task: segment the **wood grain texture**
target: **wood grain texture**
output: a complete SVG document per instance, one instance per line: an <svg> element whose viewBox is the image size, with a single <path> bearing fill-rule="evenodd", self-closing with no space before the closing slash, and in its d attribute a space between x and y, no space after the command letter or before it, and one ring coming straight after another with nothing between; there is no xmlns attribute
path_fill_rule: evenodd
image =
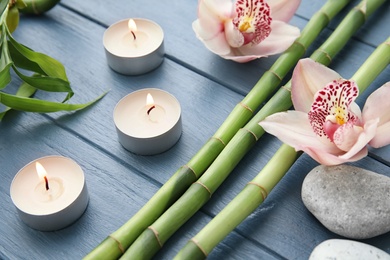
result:
<svg viewBox="0 0 390 260"><path fill-rule="evenodd" d="M208 51L195 36L190 25L196 18L197 1L115 1L108 4L104 1L86 1L66 0L42 16L22 16L20 25L14 35L17 40L33 49L47 54L59 60L65 65L69 80L76 94L71 101L75 103L87 102L110 88L108 95L91 108L75 113L31 114L13 111L0 122L0 164L2 168L0 221L0 259L80 259L139 210L142 206L177 169L188 161L213 134L234 107L272 64L276 57L262 59L245 64L238 64L224 60ZM314 247L325 239L339 237L323 227L305 208L299 195L303 178L317 163L303 154L262 205L257 209L212 252L209 259L306 259ZM73 225L57 232L41 232L30 229L19 220L9 195L9 187L16 172L26 164L38 157L57 154L69 157L78 162L85 172L90 196L90 202L85 214ZM172 93L182 105L183 134L177 144L167 152L153 156L140 156L129 153L118 143L112 116L115 105L124 96L132 91L148 87L157 87ZM104 30L112 23L128 17L142 17L154 20L164 28L166 56L162 65L151 73L134 77L119 75L107 67L102 40ZM189 239L193 236L235 196L264 166L281 144L277 139L266 134L238 165L205 206L193 217L166 243L155 259L171 259ZM375 14L336 57L330 67L338 71L345 79L351 77L376 46L388 37L389 2ZM369 157L352 164L390 176L390 150L386 147L381 149L371 149ZM302 29L309 18L325 1L304 0L292 22ZM368 95L390 78L389 66L359 99L358 103L362 106ZM363 242L376 246L390 253L390 233ZM341 19L341 14L329 26L308 50L308 55L327 38ZM38 92L37 97L61 100L61 95ZM16 80L11 85L11 89L16 89L20 82ZM354 0L349 9L358 2Z"/></svg>

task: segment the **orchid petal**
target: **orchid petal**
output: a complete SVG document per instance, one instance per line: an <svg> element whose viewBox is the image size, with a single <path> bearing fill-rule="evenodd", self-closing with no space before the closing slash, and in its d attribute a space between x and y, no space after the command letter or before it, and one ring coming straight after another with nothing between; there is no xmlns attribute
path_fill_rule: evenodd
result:
<svg viewBox="0 0 390 260"><path fill-rule="evenodd" d="M383 124L377 128L376 134L374 138L368 144L375 148L379 148L384 146L390 144L390 122L386 122L388 123Z"/></svg>
<svg viewBox="0 0 390 260"><path fill-rule="evenodd" d="M197 37L205 44L208 49L215 53L219 55L224 55L230 53L230 47L225 38L224 31L224 26L225 20L231 19L235 14L231 0L218 0L214 1L206 0L200 0L198 8L198 19L192 23L192 27L195 32Z"/></svg>
<svg viewBox="0 0 390 260"><path fill-rule="evenodd" d="M296 27L290 25L283 22L277 21L273 21L271 24L271 28L272 30L270 35L265 39L257 45L253 45L249 44L240 47L240 50L243 55L257 55L257 57L265 57L283 52L291 45L300 34L300 30Z"/></svg>
<svg viewBox="0 0 390 260"><path fill-rule="evenodd" d="M226 41L224 32L222 31L218 34L214 35L213 37L206 40L205 39L202 35L206 31L201 28L201 27L199 23L199 20L195 20L192 25L194 30L195 31L197 36L205 45L208 49L216 54L220 55L224 55L229 54L231 50L229 45Z"/></svg>
<svg viewBox="0 0 390 260"><path fill-rule="evenodd" d="M340 79L341 77L338 73L332 70L321 64L314 61L309 58L305 58L300 60L297 64L293 72L292 81L292 100L294 107L296 110L308 113L311 109L312 104L314 96L316 92L324 87L330 82L337 79Z"/></svg>
<svg viewBox="0 0 390 260"><path fill-rule="evenodd" d="M364 131L360 134L355 143L355 144L349 149L350 150L343 155L339 157L343 159L348 159L352 158L357 154L363 149L367 149L367 143L375 136L377 127L378 120L373 119L365 123L364 127Z"/></svg>
<svg viewBox="0 0 390 260"><path fill-rule="evenodd" d="M201 0L199 1L198 12L198 16L199 18L203 18L207 16L213 16L216 18L220 18L217 20L222 21L226 19L232 19L235 15L234 5L232 1L230 0Z"/></svg>
<svg viewBox="0 0 390 260"><path fill-rule="evenodd" d="M379 118L379 121L376 136L368 143L372 146L377 148L385 145L390 144L390 109L390 105L389 101L390 97L390 82L386 82L383 86L379 88L370 95L367 99L363 109L362 115L364 122L374 118Z"/></svg>
<svg viewBox="0 0 390 260"><path fill-rule="evenodd" d="M283 21L284 22L288 22L293 16L299 6L301 2L300 0L271 0L267 1L271 9L271 17L275 20Z"/></svg>
<svg viewBox="0 0 390 260"><path fill-rule="evenodd" d="M319 150L325 153L341 153L342 151L338 148L326 138L320 138L314 133L310 124L307 118L307 114L302 112L296 111L288 111L274 114L268 117L258 124L263 127L265 131L275 136L283 142L293 147L297 150L302 150L306 152L306 148L311 148L315 150Z"/></svg>
<svg viewBox="0 0 390 260"><path fill-rule="evenodd" d="M240 31L236 29L231 20L229 20L225 22L224 26L226 39L229 45L234 48L237 48L243 45L244 43L244 37Z"/></svg>
<svg viewBox="0 0 390 260"><path fill-rule="evenodd" d="M338 128L335 132L333 136L333 141L338 148L342 150L347 152L348 151L353 147L359 137L359 136L364 130L362 127L353 125L352 123L346 123ZM364 145L368 144L366 142Z"/></svg>
<svg viewBox="0 0 390 260"><path fill-rule="evenodd" d="M347 162L351 162L359 160L365 157L368 153L368 149L365 147L361 150L352 156L348 158L343 158L343 155L339 155L330 153L325 153L319 148L314 147L310 147L310 148L305 149L305 152L311 157L319 163L325 165L331 166L332 165L337 165L342 164Z"/></svg>
<svg viewBox="0 0 390 260"><path fill-rule="evenodd" d="M217 11L218 9L213 8L211 4L206 1L202 0L199 2L198 13L198 20L196 20L198 24L195 32L196 32L198 36L202 38L204 40L208 40L215 37L215 35L219 34L223 29L223 22L221 22L221 18Z"/></svg>
<svg viewBox="0 0 390 260"><path fill-rule="evenodd" d="M388 82L379 88L370 95L367 99L363 109L363 120L367 121L374 118L380 118L379 126L386 123L390 121L390 82Z"/></svg>

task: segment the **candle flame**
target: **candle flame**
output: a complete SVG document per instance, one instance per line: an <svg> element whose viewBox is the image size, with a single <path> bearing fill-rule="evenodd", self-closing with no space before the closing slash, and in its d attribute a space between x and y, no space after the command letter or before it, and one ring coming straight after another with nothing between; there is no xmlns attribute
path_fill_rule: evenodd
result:
<svg viewBox="0 0 390 260"><path fill-rule="evenodd" d="M133 19L129 19L128 23L128 27L131 32L135 32L137 31L137 27L135 21Z"/></svg>
<svg viewBox="0 0 390 260"><path fill-rule="evenodd" d="M46 176L47 178L47 173L44 167L38 162L36 162L36 170L38 175L40 179L45 179Z"/></svg>
<svg viewBox="0 0 390 260"><path fill-rule="evenodd" d="M146 104L147 106L152 105L154 105L154 100L151 94L149 93L148 92L146 99Z"/></svg>

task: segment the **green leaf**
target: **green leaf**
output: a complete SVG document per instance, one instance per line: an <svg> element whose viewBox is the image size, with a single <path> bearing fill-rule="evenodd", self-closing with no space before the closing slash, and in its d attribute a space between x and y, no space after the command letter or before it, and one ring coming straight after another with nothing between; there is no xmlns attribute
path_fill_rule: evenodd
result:
<svg viewBox="0 0 390 260"><path fill-rule="evenodd" d="M19 88L17 92L16 93L17 96L28 97L32 96L37 90L37 89L30 85L26 83L22 83Z"/></svg>
<svg viewBox="0 0 390 260"><path fill-rule="evenodd" d="M26 4L23 0L16 0L16 5L18 9L22 9L28 6Z"/></svg>
<svg viewBox="0 0 390 260"><path fill-rule="evenodd" d="M87 107L93 104L97 101L101 99L107 92L103 94L96 99L90 102L83 104L71 104L54 102L42 100L37 99L33 98L20 97L16 95L7 94L7 93L0 92L0 103L1 103L13 109L18 110L29 112L46 113L62 111L73 111L82 109Z"/></svg>
<svg viewBox="0 0 390 260"><path fill-rule="evenodd" d="M16 73L22 80L36 88L42 90L50 92L64 92L73 93L69 82L58 78L55 78L38 74L35 74L31 76L27 76L23 74L14 66L13 67L13 68Z"/></svg>
<svg viewBox="0 0 390 260"><path fill-rule="evenodd" d="M5 10L8 6L8 2L10 1L7 0L1 0L0 3L0 13L3 14Z"/></svg>
<svg viewBox="0 0 390 260"><path fill-rule="evenodd" d="M64 80L64 81L68 81L65 70L64 66L58 61L51 57L47 55L42 53L36 52L25 46L17 42L7 30L7 33L9 41L9 51L12 59L16 66L20 68L36 72L37 73Z"/></svg>
<svg viewBox="0 0 390 260"><path fill-rule="evenodd" d="M16 96L25 97L29 97L33 95L36 91L37 89L26 83L22 83L17 92L16 91ZM4 111L0 113L0 122L2 119L8 111L12 110L11 109L10 107L6 107Z"/></svg>
<svg viewBox="0 0 390 260"><path fill-rule="evenodd" d="M10 68L12 65L12 63L10 63L5 66L4 67L0 66L1 71L0 72L0 90L5 88L10 81L11 81Z"/></svg>
<svg viewBox="0 0 390 260"><path fill-rule="evenodd" d="M11 80L10 69L12 62L9 56L7 43L5 34L3 33L1 34L0 35L0 49L1 47L0 54L0 89L4 89ZM6 26L7 25L3 24L0 27L2 32L6 30Z"/></svg>

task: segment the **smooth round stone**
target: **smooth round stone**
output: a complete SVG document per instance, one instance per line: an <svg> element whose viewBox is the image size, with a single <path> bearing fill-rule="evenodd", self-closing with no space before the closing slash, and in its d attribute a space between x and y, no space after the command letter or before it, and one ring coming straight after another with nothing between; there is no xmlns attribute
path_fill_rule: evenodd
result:
<svg viewBox="0 0 390 260"><path fill-rule="evenodd" d="M331 239L323 242L315 247L310 256L308 260L327 260L331 259L334 260L360 260L375 259L388 260L390 259L390 255L384 251L373 246L359 242L355 241L339 239Z"/></svg>
<svg viewBox="0 0 390 260"><path fill-rule="evenodd" d="M335 233L348 238L357 239L364 239L374 237L386 233L390 230L390 178L371 171L348 165L330 166L326 166L320 165L313 169L306 177L303 183L302 190L302 199L304 204L307 208L326 228Z"/></svg>

